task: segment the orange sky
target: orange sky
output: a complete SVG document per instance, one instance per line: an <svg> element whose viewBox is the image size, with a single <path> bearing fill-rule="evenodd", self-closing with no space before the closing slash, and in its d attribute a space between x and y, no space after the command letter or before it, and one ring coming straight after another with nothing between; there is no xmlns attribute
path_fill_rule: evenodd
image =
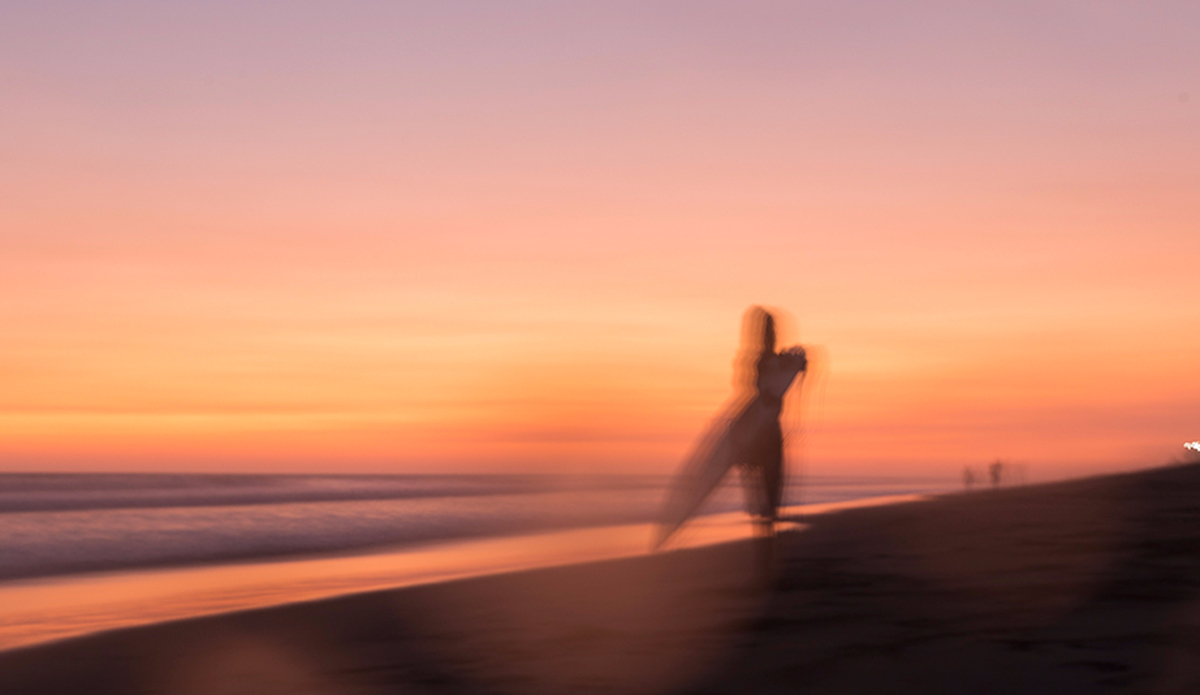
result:
<svg viewBox="0 0 1200 695"><path fill-rule="evenodd" d="M728 394L741 312L754 302L786 309L796 324L790 340L819 345L824 358L803 402L804 464L809 471L948 475L1001 456L1048 475L1162 462L1200 436L1200 194L1200 10L1192 3L908 4L901 9L831 3L457 5L362 3L334 6L196 3L4 8L0 29L0 470L325 471L670 471Z"/></svg>

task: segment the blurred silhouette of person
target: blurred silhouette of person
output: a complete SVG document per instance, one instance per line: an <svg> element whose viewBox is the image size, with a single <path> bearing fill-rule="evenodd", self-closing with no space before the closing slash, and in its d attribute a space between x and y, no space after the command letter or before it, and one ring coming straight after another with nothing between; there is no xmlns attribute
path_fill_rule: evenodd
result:
<svg viewBox="0 0 1200 695"><path fill-rule="evenodd" d="M968 466L963 469L962 477L963 479L964 489L968 491L972 488L975 482L975 472Z"/></svg>
<svg viewBox="0 0 1200 695"><path fill-rule="evenodd" d="M735 366L736 395L732 403L705 433L676 476L665 503L653 547L658 548L695 513L732 467L737 467L741 475L746 502L759 541L755 546L762 578L768 581L774 562L774 537L784 486L783 435L780 421L784 396L798 376L806 374L808 361L804 348L797 346L777 351L776 318L765 309L755 306L747 311L743 319L741 348Z"/></svg>
<svg viewBox="0 0 1200 695"><path fill-rule="evenodd" d="M748 401L731 424L729 433L735 447L748 509L761 533L773 536L784 485L783 437L780 421L784 396L798 375L807 372L807 357L804 348L797 345L776 353L776 321L772 314L757 306L748 310L744 321L742 353L739 367L749 382Z"/></svg>
<svg viewBox="0 0 1200 695"><path fill-rule="evenodd" d="M1004 465L1002 461L998 460L989 465L989 474L991 483L993 487L997 487L1001 484L1002 473Z"/></svg>

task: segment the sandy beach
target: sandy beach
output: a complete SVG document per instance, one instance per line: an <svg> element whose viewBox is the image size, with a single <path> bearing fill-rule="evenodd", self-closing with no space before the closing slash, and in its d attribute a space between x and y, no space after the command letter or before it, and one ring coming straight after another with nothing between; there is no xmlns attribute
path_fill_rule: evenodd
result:
<svg viewBox="0 0 1200 695"><path fill-rule="evenodd" d="M0 695L876 695L1200 694L1200 165L1200 1L760 2L50 2L0 2Z"/></svg>
<svg viewBox="0 0 1200 695"><path fill-rule="evenodd" d="M1200 687L1200 464L1038 486L993 490L813 517L809 529L780 536L780 571L765 588L754 573L753 547L747 542L364 594L117 631L0 654L0 692L7 693L735 693L1072 693L1077 692L1188 693Z"/></svg>

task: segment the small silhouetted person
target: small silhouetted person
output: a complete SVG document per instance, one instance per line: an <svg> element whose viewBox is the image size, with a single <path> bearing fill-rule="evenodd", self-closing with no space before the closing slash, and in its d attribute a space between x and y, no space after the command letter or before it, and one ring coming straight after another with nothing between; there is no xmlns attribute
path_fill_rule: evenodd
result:
<svg viewBox="0 0 1200 695"><path fill-rule="evenodd" d="M998 460L989 465L989 474L991 483L993 487L998 487L1001 482L1002 474L1004 465L1002 461Z"/></svg>
<svg viewBox="0 0 1200 695"><path fill-rule="evenodd" d="M962 475L964 489L969 491L973 486L975 482L975 472L969 467L964 467Z"/></svg>

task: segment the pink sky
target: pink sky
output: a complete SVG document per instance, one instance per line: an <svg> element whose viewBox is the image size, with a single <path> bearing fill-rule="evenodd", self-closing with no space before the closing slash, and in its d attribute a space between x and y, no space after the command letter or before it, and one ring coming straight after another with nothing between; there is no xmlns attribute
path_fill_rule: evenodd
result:
<svg viewBox="0 0 1200 695"><path fill-rule="evenodd" d="M790 340L821 346L822 368L802 404L806 470L944 475L1003 456L1053 475L1163 462L1200 436L1200 167L1200 7L1192 3L858 3L270 4L191 2L106 5L39 3L0 11L0 470L494 471L670 471L728 394L741 312L754 303L784 308L797 324Z"/></svg>

